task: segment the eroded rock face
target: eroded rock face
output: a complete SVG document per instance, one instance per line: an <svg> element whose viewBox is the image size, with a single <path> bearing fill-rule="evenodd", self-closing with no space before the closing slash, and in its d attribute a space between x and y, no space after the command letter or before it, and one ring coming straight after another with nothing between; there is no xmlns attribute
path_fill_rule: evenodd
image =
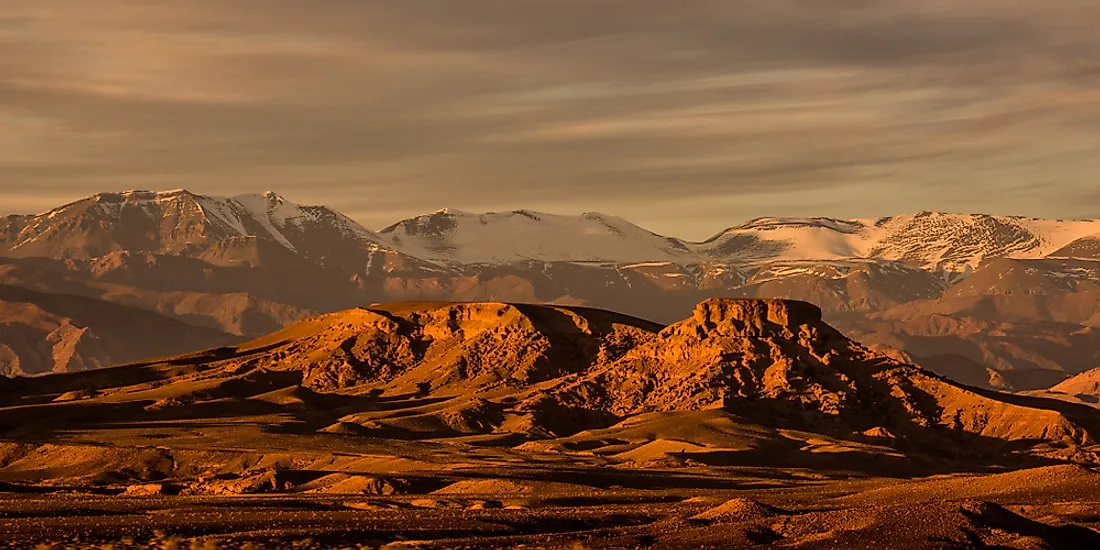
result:
<svg viewBox="0 0 1100 550"><path fill-rule="evenodd" d="M708 331L728 336L749 337L788 337L799 332L799 327L822 325L822 311L816 306L806 302L787 300L719 299L711 299L700 303L695 309L692 318L695 323Z"/></svg>
<svg viewBox="0 0 1100 550"><path fill-rule="evenodd" d="M209 400L237 398L302 409L338 407L341 413L324 432L408 438L489 434L522 435L532 439L567 436L587 429L606 427L639 414L721 409L758 425L921 447L968 450L988 443L1029 441L1074 446L1091 444L1095 427L1059 409L968 389L858 345L822 322L819 309L804 302L776 300L709 300L699 304L691 318L665 327L606 311L574 307L495 303L405 303L381 304L311 319L222 355L195 357L196 372L151 383L143 372L141 386L120 391L137 395L154 388L158 403L143 409L150 414L164 414ZM107 385L92 399L117 399ZM416 415L394 410L391 406L416 407ZM55 391L78 389L55 383Z"/></svg>
<svg viewBox="0 0 1100 550"><path fill-rule="evenodd" d="M500 386L521 386L541 383L572 374L621 355L638 339L652 338L658 326L624 316L590 310L586 313L564 308L487 303L400 304L328 315L311 322L315 330L280 351L272 366L303 371L303 385L321 391L335 391L356 386L420 392L449 388L453 391L487 390ZM293 336L296 327L283 332Z"/></svg>
<svg viewBox="0 0 1100 550"><path fill-rule="evenodd" d="M656 337L639 343L619 360L590 369L583 378L563 384L557 394L562 402L610 411L623 417L645 412L711 409L724 409L768 425L780 424L803 429L855 433L876 429L918 438L945 431L978 435L993 440L1064 439L1086 444L1092 440L1090 434L1056 411L1030 409L973 392L907 364L863 348L821 321L820 310L809 303L777 300L709 300L698 305L692 318L666 327Z"/></svg>
<svg viewBox="0 0 1100 550"><path fill-rule="evenodd" d="M663 328L609 313L577 308L486 303L410 303L385 305L319 318L315 332L284 349L278 364L303 371L303 384L318 391L373 391L387 394L466 395L470 402L441 411L433 421L463 434L518 430L531 436L570 433L645 412L724 409L763 423L854 434L876 429L906 437L939 429L1006 439L1050 437L1086 441L1089 434L1054 411L1035 411L973 393L899 361L859 346L822 321L820 309L807 302L780 300L712 299L698 304L691 318ZM1032 414L1038 422L1019 423L1021 414Z"/></svg>
<svg viewBox="0 0 1100 550"><path fill-rule="evenodd" d="M835 411L844 397L843 390L848 384L847 374L828 367L842 352L859 353L859 349L822 322L820 310L809 303L780 300L709 300L699 304L691 318L665 328L656 337L641 343L617 361L604 367L589 383L599 388L609 401L605 405L622 414L643 411L661 411L704 408L727 408L738 400L797 396L800 401L810 395L814 396L814 408Z"/></svg>

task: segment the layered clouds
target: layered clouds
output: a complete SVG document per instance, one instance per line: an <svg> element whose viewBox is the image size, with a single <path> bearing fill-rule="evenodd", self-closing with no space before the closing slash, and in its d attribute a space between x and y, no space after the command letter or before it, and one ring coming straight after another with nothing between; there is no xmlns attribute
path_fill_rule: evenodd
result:
<svg viewBox="0 0 1100 550"><path fill-rule="evenodd" d="M1100 4L1091 1L803 0L669 2L662 0L422 0L366 2L356 0L22 1L0 0L0 200L7 210L37 210L99 190L184 188L222 194L274 189L300 202L327 202L374 226L443 206L472 210L527 208L562 212L611 211L663 232L700 238L724 225L758 215L868 216L925 209L1028 214L1061 217L1100 215L1095 203L1100 164L1100 35L1089 30L1100 21Z"/></svg>

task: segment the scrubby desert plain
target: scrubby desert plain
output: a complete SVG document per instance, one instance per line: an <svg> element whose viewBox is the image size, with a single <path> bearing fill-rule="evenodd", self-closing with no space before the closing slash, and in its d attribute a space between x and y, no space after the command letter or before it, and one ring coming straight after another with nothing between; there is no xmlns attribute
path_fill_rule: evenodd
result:
<svg viewBox="0 0 1100 550"><path fill-rule="evenodd" d="M665 326L599 309L498 303L389 303L315 317L247 344L111 368L33 378L0 378L0 546L17 548L379 548L984 548L1100 548L1100 475L1096 472L1100 411L1087 404L966 387L855 344L822 321L819 308L797 300L711 299L699 304L690 318Z"/></svg>

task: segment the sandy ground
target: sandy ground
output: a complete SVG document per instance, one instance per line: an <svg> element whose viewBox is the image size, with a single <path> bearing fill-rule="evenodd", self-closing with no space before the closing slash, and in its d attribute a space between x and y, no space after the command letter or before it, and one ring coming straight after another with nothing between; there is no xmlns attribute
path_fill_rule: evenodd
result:
<svg viewBox="0 0 1100 550"><path fill-rule="evenodd" d="M519 449L454 442L398 442L338 435L262 437L254 426L242 425L226 431L207 428L210 440L201 446L160 434L158 445L126 444L137 432L109 434L119 439L91 442L87 432L51 444L7 443L0 461L0 547L21 548L327 548L731 548L751 546L805 548L1098 548L1100 539L1100 474L1079 465L1054 465L1015 470L967 472L961 464L907 462L900 477L883 477L875 460L895 468L901 465L870 449L840 448L775 451L775 466L756 464L717 466L696 461L707 447L685 441L616 439L603 432L540 445L522 444ZM253 449L230 448L222 438L233 432Z"/></svg>

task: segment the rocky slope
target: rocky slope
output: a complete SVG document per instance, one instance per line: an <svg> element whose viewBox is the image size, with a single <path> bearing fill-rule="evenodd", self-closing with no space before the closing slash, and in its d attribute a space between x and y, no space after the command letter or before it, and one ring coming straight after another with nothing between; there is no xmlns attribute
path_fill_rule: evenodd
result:
<svg viewBox="0 0 1100 550"><path fill-rule="evenodd" d="M972 390L857 345L823 322L817 306L788 300L714 300L699 303L692 317L664 328L635 318L586 308L480 303L396 303L320 316L241 346L188 357L51 378L48 382L13 379L0 387L10 407L78 398L88 411L124 408L137 416L189 418L223 409L222 414L249 414L259 406L285 411L319 432L402 439L454 437L522 437L521 441L560 438L652 415L697 411L722 411L743 423L887 445L900 451L962 457L1016 451L1073 458L1095 442L1100 416L1056 402ZM42 424L49 424L53 414L74 422L65 407L39 406Z"/></svg>

